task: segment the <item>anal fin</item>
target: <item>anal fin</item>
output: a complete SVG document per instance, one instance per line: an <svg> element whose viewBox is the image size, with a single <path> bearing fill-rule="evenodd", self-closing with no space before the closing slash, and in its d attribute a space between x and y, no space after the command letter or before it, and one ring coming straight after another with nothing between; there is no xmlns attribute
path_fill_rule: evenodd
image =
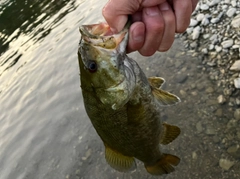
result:
<svg viewBox="0 0 240 179"><path fill-rule="evenodd" d="M156 162L157 163L153 165L149 165L145 164L145 167L148 172L153 175L157 175L168 174L174 171L175 170L173 166L177 166L179 164L180 160L181 159L176 156L169 154L163 154L162 158Z"/></svg>
<svg viewBox="0 0 240 179"><path fill-rule="evenodd" d="M135 169L136 167L136 165L134 157L132 157L126 156L122 154L117 151L113 150L105 144L105 158L108 164L113 168L118 171L123 172L131 171Z"/></svg>
<svg viewBox="0 0 240 179"><path fill-rule="evenodd" d="M161 136L160 143L166 145L173 141L173 140L177 138L181 131L179 127L172 125L166 124L168 123L164 123L162 124L163 126L163 134Z"/></svg>

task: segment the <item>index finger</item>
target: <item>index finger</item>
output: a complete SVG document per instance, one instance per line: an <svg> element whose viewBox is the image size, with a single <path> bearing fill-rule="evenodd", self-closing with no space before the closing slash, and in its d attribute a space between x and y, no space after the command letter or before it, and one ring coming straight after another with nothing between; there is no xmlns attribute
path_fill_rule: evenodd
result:
<svg viewBox="0 0 240 179"><path fill-rule="evenodd" d="M120 0L122 1L116 0L109 0L108 2L103 9L102 13L105 19L111 28L118 32L122 30L128 19L128 15L130 15L134 14L139 10L144 7L150 7L158 5L166 1L167 0Z"/></svg>
<svg viewBox="0 0 240 179"><path fill-rule="evenodd" d="M134 14L140 7L140 5L139 0L121 0L120 2L116 0L110 0L105 6L103 9L102 13L105 19L111 28L118 32L122 30L128 19L128 15L130 14Z"/></svg>

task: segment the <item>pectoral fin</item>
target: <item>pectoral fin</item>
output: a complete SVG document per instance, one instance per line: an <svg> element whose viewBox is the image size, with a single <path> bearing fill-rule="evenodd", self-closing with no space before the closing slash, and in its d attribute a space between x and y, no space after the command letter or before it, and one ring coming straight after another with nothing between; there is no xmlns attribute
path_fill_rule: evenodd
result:
<svg viewBox="0 0 240 179"><path fill-rule="evenodd" d="M131 171L135 169L136 167L136 165L134 157L125 156L118 152L113 150L106 145L105 146L105 156L106 160L111 167L118 171L123 172Z"/></svg>
<svg viewBox="0 0 240 179"><path fill-rule="evenodd" d="M177 103L181 101L180 98L175 95L161 89L157 88L152 88L152 92L154 96L158 101L161 105L172 105Z"/></svg>
<svg viewBox="0 0 240 179"><path fill-rule="evenodd" d="M160 143L166 145L173 141L173 140L177 138L180 133L181 132L179 127L173 125L169 125L169 124L164 123L162 124L163 126L163 133L160 140Z"/></svg>
<svg viewBox="0 0 240 179"><path fill-rule="evenodd" d="M163 78L159 77L149 77L148 80L151 86L157 88L161 88L161 87L165 82L165 80Z"/></svg>

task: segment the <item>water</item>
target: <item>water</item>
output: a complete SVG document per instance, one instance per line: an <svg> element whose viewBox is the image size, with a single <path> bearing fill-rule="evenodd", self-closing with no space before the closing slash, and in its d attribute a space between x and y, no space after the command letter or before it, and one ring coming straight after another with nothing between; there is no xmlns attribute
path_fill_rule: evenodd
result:
<svg viewBox="0 0 240 179"><path fill-rule="evenodd" d="M14 1L0 0L0 7L0 132L0 179L61 179L68 178L72 179L139 178L155 178L146 173L141 162L136 172L130 173L120 173L113 170L106 164L104 157L104 149L101 141L91 124L84 110L81 93L77 57L77 49L80 36L78 30L79 24L89 24L103 21L101 10L106 1L91 0L37 1ZM163 147L164 151L177 155L182 159L175 172L161 178L238 178L240 173L239 156L230 155L227 149L240 143L237 135L240 134L239 121L235 121L236 125L230 126L233 122L233 109L218 105L216 101L220 89L209 80L196 55L185 51L181 46L181 42L178 38L170 52L164 53L159 53L147 59L136 53L131 54L138 62L148 76L163 76L166 80L165 88L182 98L182 103L172 107L162 109L163 120L180 127L183 133L171 144ZM221 158L235 163L229 170L225 171L218 165Z"/></svg>

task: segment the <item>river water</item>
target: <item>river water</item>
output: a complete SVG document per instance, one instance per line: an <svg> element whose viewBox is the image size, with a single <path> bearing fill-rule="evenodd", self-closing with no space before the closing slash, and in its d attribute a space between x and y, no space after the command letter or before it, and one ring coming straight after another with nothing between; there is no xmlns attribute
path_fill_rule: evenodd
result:
<svg viewBox="0 0 240 179"><path fill-rule="evenodd" d="M82 24L98 23L103 20L101 9L107 1L87 0L38 1L0 0L0 147L0 179L89 179L136 178L140 179L151 178L160 178L149 175L139 161L137 171L130 173L119 173L109 167L105 161L103 144L92 126L85 112L82 99L79 78L79 70L77 58L77 50L80 37L78 27ZM156 53L153 57L145 58L136 53L129 54L139 63L148 76L160 76L166 79L165 89L179 96L183 100L179 105L162 109L163 120L180 127L182 131L181 135L169 145L161 147L165 152L177 155L181 158L181 162L174 173L161 177L170 179L205 178L240 178L240 154L235 152L232 156L228 149L238 146L240 139L239 121L234 119L232 109L219 105L216 100L220 89L209 79L205 72L207 69L199 63L198 55L191 52L186 52L180 39L176 39L172 49L165 53Z"/></svg>

